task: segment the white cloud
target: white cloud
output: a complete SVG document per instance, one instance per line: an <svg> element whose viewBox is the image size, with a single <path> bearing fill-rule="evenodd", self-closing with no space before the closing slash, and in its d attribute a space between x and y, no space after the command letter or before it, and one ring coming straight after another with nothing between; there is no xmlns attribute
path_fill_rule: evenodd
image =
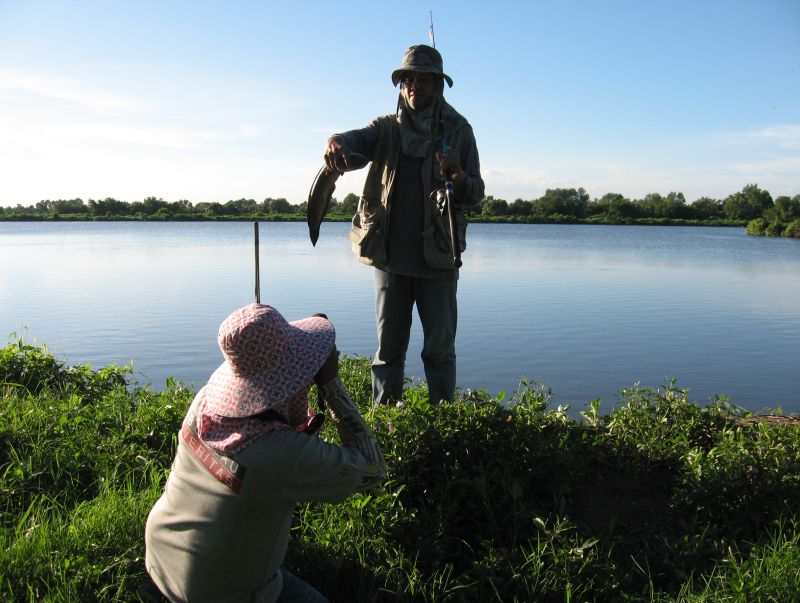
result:
<svg viewBox="0 0 800 603"><path fill-rule="evenodd" d="M800 149L800 125L788 124L781 124L750 130L720 132L711 140L717 144L732 146L736 148L754 149L755 148L782 151Z"/></svg>
<svg viewBox="0 0 800 603"><path fill-rule="evenodd" d="M506 166L489 166L482 166L481 172L485 185L486 194L505 199L510 202L518 198L530 199L538 197L548 188L553 188L557 186L550 180L546 176L543 170L521 168Z"/></svg>
<svg viewBox="0 0 800 603"><path fill-rule="evenodd" d="M779 147L783 149L800 149L800 125L783 125L765 128L750 133L750 137L756 140L761 140L774 143Z"/></svg>
<svg viewBox="0 0 800 603"><path fill-rule="evenodd" d="M793 177L799 186L800 184L800 156L782 157L760 161L743 162L735 163L732 166L735 171L743 175L768 177L778 175L782 175L788 177Z"/></svg>
<svg viewBox="0 0 800 603"><path fill-rule="evenodd" d="M32 95L46 100L67 102L91 110L105 113L114 112L128 112L145 108L141 101L132 99L120 94L96 88L77 79L47 74L38 74L8 69L0 68L0 92L15 94Z"/></svg>

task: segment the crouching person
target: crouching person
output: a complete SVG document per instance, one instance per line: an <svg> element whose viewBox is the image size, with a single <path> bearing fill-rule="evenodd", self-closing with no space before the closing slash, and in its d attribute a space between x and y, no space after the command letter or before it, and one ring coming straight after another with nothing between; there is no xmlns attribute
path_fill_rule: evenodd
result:
<svg viewBox="0 0 800 603"><path fill-rule="evenodd" d="M289 324L278 311L267 305L253 304L233 312L220 326L218 341L225 360L195 397L181 427L177 452L164 492L149 514L145 534L147 572L162 593L171 601L216 602L326 601L319 592L280 566L286 554L295 503L310 501L338 503L356 491L371 488L386 478L385 462L376 441L339 379L334 326L322 314ZM306 395L315 382L338 430L342 445L329 444L318 437L323 415L312 412Z"/></svg>

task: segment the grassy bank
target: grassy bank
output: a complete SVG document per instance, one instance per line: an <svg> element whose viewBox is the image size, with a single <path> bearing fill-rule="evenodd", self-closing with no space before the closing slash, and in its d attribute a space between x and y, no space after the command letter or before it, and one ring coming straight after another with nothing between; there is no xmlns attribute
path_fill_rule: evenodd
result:
<svg viewBox="0 0 800 603"><path fill-rule="evenodd" d="M629 389L621 392L618 406L605 415L597 404L584 410L582 420L571 419L560 409L550 409L547 393L534 384L521 383L517 391L501 400L479 391L462 392L458 403L430 408L423 389L410 389L402 406L369 410L369 368L365 358L344 358L342 374L348 389L369 416L390 464L390 482L373 494L353 496L341 505L299 505L287 564L335 601L794 601L800 594L800 434L793 420L755 421L722 400L701 409L675 383L658 390ZM143 576L143 525L168 473L178 428L193 393L174 381L159 393L135 385L126 367L69 367L42 348L15 340L0 353L0 601L137 601L136 589Z"/></svg>

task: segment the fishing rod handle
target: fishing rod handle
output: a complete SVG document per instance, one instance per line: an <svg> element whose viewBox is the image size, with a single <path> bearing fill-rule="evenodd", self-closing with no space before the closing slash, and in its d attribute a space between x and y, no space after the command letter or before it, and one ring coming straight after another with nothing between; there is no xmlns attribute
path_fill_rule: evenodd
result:
<svg viewBox="0 0 800 603"><path fill-rule="evenodd" d="M455 222L454 207L454 196L455 196L452 179L448 176L450 175L445 173L446 201L448 216L451 244L453 255L453 263L455 268L460 268L462 264ZM448 155L447 139L443 137L441 140L441 151L443 158Z"/></svg>

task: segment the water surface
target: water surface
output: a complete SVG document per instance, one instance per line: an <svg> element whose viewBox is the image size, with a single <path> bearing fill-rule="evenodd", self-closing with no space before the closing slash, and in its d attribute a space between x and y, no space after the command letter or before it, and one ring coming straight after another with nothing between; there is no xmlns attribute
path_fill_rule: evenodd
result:
<svg viewBox="0 0 800 603"><path fill-rule="evenodd" d="M552 389L555 403L579 408L600 397L608 410L620 390L639 382L645 387L658 387L673 378L701 404L720 394L731 396L733 403L755 411L780 406L786 411L800 412L800 241L747 237L744 229L684 227L471 224L459 283L458 386L512 392L522 376ZM58 356L98 366L133 362L139 381L161 388L169 375L199 387L222 359L215 342L218 325L234 308L254 301L253 223L66 223L0 223L0 330L44 341ZM372 355L375 345L373 270L355 261L346 238L347 223L325 223L317 246L312 248L304 223L261 223L261 299L293 320L324 311L336 325L338 346L346 353ZM407 366L408 376L421 377L421 332L415 318Z"/></svg>

